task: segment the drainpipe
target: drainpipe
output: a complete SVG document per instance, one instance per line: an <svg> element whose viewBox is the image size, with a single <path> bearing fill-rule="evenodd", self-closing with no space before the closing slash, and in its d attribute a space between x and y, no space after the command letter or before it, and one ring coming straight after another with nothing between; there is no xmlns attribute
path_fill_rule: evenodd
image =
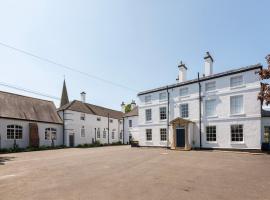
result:
<svg viewBox="0 0 270 200"><path fill-rule="evenodd" d="M97 131L95 127L95 144L96 142L96 131Z"/></svg>
<svg viewBox="0 0 270 200"><path fill-rule="evenodd" d="M167 91L167 148L169 148L169 108L170 98L170 94L168 89L168 85L166 89Z"/></svg>
<svg viewBox="0 0 270 200"><path fill-rule="evenodd" d="M63 145L65 145L65 110L63 110Z"/></svg>
<svg viewBox="0 0 270 200"><path fill-rule="evenodd" d="M109 117L110 117L108 112L108 145L109 143L109 136L110 126L109 128L110 121Z"/></svg>
<svg viewBox="0 0 270 200"><path fill-rule="evenodd" d="M201 130L201 115L202 117L201 108L201 103L202 99L201 94L201 86L199 74L198 72L198 78L199 92L199 129L200 143L200 150L202 147L202 142L201 139L202 141L201 133L202 135Z"/></svg>
<svg viewBox="0 0 270 200"><path fill-rule="evenodd" d="M124 145L124 126L125 120L123 116L123 130L122 135L123 143Z"/></svg>

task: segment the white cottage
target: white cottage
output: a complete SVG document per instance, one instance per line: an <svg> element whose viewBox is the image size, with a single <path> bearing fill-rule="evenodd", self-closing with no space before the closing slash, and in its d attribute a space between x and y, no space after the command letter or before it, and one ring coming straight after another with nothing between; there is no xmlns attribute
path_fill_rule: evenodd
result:
<svg viewBox="0 0 270 200"><path fill-rule="evenodd" d="M25 148L29 146L37 147L42 146L57 146L63 144L63 123L57 112L56 108L53 102L30 97L0 91L0 149L8 148L12 148L16 146L20 148Z"/></svg>
<svg viewBox="0 0 270 200"><path fill-rule="evenodd" d="M187 149L196 148L218 148L241 149L261 149L261 144L266 141L269 141L269 133L265 133L265 129L269 131L269 118L263 118L267 115L262 115L262 107L260 101L257 100L257 96L260 90L260 81L257 72L263 67L259 64L253 65L215 74L213 74L213 59L207 51L205 58L205 74L201 77L191 80L186 80L187 67L182 63L178 66L179 70L178 83L154 89L141 92L138 94L139 104L139 117L138 121L139 135L138 141L141 146L153 146L168 147L172 149L181 148Z"/></svg>

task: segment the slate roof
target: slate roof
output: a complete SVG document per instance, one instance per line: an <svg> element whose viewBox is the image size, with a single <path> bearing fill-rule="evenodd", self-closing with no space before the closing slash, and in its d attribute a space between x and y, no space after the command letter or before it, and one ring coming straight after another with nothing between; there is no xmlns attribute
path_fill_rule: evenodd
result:
<svg viewBox="0 0 270 200"><path fill-rule="evenodd" d="M39 122L52 123L62 124L62 121L57 112L57 110L53 102L51 101L43 100L31 97L24 96L16 94L0 91L0 118L4 118L24 120L35 121Z"/></svg>
<svg viewBox="0 0 270 200"><path fill-rule="evenodd" d="M137 106L132 109L134 110L129 111L131 112L125 113L124 117L127 117L138 116L138 106Z"/></svg>
<svg viewBox="0 0 270 200"><path fill-rule="evenodd" d="M259 63L257 64L248 66L239 68L237 69L226 71L224 72L211 75L210 76L200 77L200 81L204 81L221 77L226 76L227 76L243 72L256 69L261 69L262 67L263 66ZM167 88L170 89L177 87L199 82L197 78L191 80L179 83L173 84L166 86L161 87L149 90L148 90L138 93L138 96L146 94L155 92L162 91L166 90Z"/></svg>
<svg viewBox="0 0 270 200"><path fill-rule="evenodd" d="M110 118L119 119L123 118L124 115L125 114L120 111L118 111L95 105L81 102L82 101L75 100L65 105L58 109L59 111L66 110L70 110L84 113L96 115L106 117L108 117L108 113L110 117Z"/></svg>

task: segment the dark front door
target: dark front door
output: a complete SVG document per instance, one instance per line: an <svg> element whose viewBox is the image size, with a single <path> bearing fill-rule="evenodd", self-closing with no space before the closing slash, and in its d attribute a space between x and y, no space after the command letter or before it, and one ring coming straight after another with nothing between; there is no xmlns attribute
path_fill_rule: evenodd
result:
<svg viewBox="0 0 270 200"><path fill-rule="evenodd" d="M185 147L185 129L176 129L176 146L179 147Z"/></svg>
<svg viewBox="0 0 270 200"><path fill-rule="evenodd" d="M74 134L70 134L69 137L69 145L70 147L74 147Z"/></svg>

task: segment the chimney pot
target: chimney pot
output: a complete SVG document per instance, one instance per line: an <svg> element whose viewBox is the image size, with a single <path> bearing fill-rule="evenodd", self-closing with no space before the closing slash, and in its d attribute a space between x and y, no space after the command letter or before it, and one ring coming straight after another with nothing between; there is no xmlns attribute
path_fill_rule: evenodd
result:
<svg viewBox="0 0 270 200"><path fill-rule="evenodd" d="M181 61L179 65L178 64L179 72L178 79L177 79L179 83L186 81L187 68L185 64Z"/></svg>
<svg viewBox="0 0 270 200"><path fill-rule="evenodd" d="M81 100L84 104L86 100L86 93L85 92L81 92Z"/></svg>
<svg viewBox="0 0 270 200"><path fill-rule="evenodd" d="M213 63L214 61L212 57L209 52L206 52L206 56L204 58L205 62L204 67L205 76L208 76L213 74Z"/></svg>

